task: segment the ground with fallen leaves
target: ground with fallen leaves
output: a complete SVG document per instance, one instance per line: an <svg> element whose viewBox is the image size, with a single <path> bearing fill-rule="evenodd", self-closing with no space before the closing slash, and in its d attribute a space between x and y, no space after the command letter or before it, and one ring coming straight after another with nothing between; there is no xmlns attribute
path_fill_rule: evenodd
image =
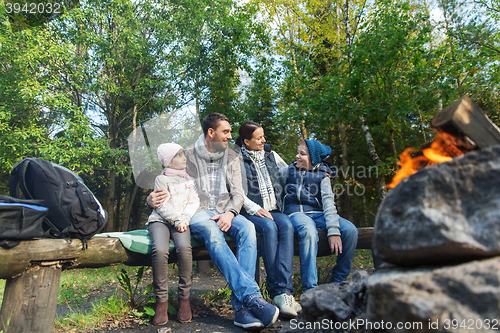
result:
<svg viewBox="0 0 500 333"><path fill-rule="evenodd" d="M88 333L120 332L125 333L167 333L171 332L184 333L200 332L204 333L221 332L245 332L244 330L234 326L234 312L229 301L220 300L208 302L206 297L200 297L208 292L217 290L226 286L225 280L219 271L214 266L205 272L194 272L191 296L191 301L193 312L193 319L191 323L179 323L174 315L170 315L168 323L164 326L156 326L147 320L141 320L132 315L120 320L109 319L101 323L98 329ZM353 263L352 270L366 270L370 273L374 270L371 262L371 253L367 253L359 262ZM326 283L329 279L329 272L331 268L331 262L318 260L318 266L320 274L320 282ZM263 333L278 332L288 320L280 317L273 327L267 328L261 331ZM294 262L294 285L300 286L300 269L298 258ZM85 306L90 307L91 300L101 297L106 297L111 292L104 289L96 292ZM177 289L177 276L174 270L169 279L169 286L173 289ZM145 272L144 283L151 283L152 279L151 270ZM265 272L261 261L261 279L265 282ZM58 305L58 313L63 315L65 310L63 305Z"/></svg>

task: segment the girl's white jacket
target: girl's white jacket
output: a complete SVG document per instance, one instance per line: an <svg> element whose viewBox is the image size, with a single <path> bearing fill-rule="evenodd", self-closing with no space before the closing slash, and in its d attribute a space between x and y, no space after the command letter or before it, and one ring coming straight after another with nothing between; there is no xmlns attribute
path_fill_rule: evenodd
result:
<svg viewBox="0 0 500 333"><path fill-rule="evenodd" d="M162 189L166 191L168 196L161 206L153 210L148 219L148 222L163 220L173 225L175 225L183 221L189 222L193 215L197 212L200 202L195 185L186 189L186 179L179 176L172 176L158 175L155 180L155 190Z"/></svg>

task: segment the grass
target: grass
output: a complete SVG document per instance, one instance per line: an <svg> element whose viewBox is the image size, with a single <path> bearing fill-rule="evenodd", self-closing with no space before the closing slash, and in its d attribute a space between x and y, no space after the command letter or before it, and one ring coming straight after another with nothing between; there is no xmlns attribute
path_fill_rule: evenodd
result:
<svg viewBox="0 0 500 333"><path fill-rule="evenodd" d="M118 282L118 276L124 267L130 276L134 279L139 268L120 265L95 269L74 269L61 272L58 297L58 303L67 305L69 312L62 316L56 315L54 332L89 332L100 327L122 327L132 322L140 324L147 320L149 316L142 312L143 308L132 309L127 295ZM147 278L138 289L144 291L147 283L151 282L151 278ZM2 300L5 280L0 280ZM147 301L153 300L150 292Z"/></svg>
<svg viewBox="0 0 500 333"><path fill-rule="evenodd" d="M117 298L113 295L106 299L97 299L92 305L92 310L86 313L78 312L71 312L69 316L63 317L56 316L54 332L88 332L97 329L105 322L107 326L114 327L118 327L119 325L127 315L130 309L126 301Z"/></svg>
<svg viewBox="0 0 500 333"><path fill-rule="evenodd" d="M101 292L110 292L112 293L118 289L117 277L120 271L123 266L113 266L109 267L88 269L75 269L61 272L60 287L58 297L58 303L67 303L78 306L85 302L87 302L90 297Z"/></svg>
<svg viewBox="0 0 500 333"><path fill-rule="evenodd" d="M62 272L58 297L58 303L67 305L70 311L66 316L56 315L55 332L88 332L104 326L115 328L128 326L132 322L142 324L150 317L143 312L143 307L132 309L133 303L128 299L126 291L118 284L123 268L134 281L140 268L121 265L96 269L75 269ZM139 276L141 284L138 289L144 291L151 280L150 275L144 280ZM152 294L148 293L145 305L152 302ZM78 309L85 304L85 310Z"/></svg>

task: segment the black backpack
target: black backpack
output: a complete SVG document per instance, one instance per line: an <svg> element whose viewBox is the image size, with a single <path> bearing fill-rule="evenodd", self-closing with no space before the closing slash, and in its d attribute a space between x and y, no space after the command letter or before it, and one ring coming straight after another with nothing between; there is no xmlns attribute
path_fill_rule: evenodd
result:
<svg viewBox="0 0 500 333"><path fill-rule="evenodd" d="M42 200L23 200L14 198L7 196L0 195L0 247L9 248L16 246L23 240L38 238L43 237L44 233L42 226L43 220L47 213L48 209L42 206Z"/></svg>
<svg viewBox="0 0 500 333"><path fill-rule="evenodd" d="M100 231L107 224L108 215L94 195L85 185L80 177L68 169L45 160L33 158L25 158L15 164L10 174L9 187L11 196L20 198L19 187L26 199L39 199L43 201L43 205L49 209L44 221L43 227L49 237L60 238L77 238L82 240L85 249L87 245L87 240Z"/></svg>

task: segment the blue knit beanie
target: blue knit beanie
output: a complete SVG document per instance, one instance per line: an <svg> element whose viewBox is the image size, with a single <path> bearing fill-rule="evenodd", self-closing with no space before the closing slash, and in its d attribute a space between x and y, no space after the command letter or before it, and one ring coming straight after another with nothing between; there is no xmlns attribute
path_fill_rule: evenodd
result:
<svg viewBox="0 0 500 333"><path fill-rule="evenodd" d="M311 161L313 167L315 166L323 160L327 158L332 152L332 151L331 147L327 146L324 145L319 142L318 141L305 139L306 144L308 148Z"/></svg>

